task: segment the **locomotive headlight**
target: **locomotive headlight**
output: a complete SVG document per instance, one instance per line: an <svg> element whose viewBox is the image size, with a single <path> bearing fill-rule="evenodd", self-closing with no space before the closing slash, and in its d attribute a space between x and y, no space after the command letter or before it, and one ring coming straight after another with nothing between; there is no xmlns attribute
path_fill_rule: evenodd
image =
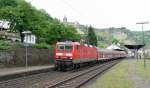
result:
<svg viewBox="0 0 150 88"><path fill-rule="evenodd" d="M62 56L64 54L62 53L56 53L57 56Z"/></svg>
<svg viewBox="0 0 150 88"><path fill-rule="evenodd" d="M66 56L72 56L72 53L66 53Z"/></svg>

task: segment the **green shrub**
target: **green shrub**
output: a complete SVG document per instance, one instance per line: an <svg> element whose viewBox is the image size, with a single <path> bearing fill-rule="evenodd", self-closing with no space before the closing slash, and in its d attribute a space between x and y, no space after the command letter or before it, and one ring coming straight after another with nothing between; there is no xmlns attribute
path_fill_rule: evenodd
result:
<svg viewBox="0 0 150 88"><path fill-rule="evenodd" d="M22 47L22 44L20 43L12 43L7 41L1 40L0 41L0 49L4 50L5 49L17 48Z"/></svg>
<svg viewBox="0 0 150 88"><path fill-rule="evenodd" d="M11 44L7 42L0 40L0 49L9 49L11 46Z"/></svg>
<svg viewBox="0 0 150 88"><path fill-rule="evenodd" d="M20 48L24 47L24 45L20 43L12 43L8 41L0 40L0 49L4 50L5 49L11 49L16 48ZM54 46L44 43L38 43L40 44L35 44L31 46L32 48L43 49L48 49L53 47Z"/></svg>
<svg viewBox="0 0 150 88"><path fill-rule="evenodd" d="M22 48L24 46L20 43L15 43L11 45L11 48Z"/></svg>
<svg viewBox="0 0 150 88"><path fill-rule="evenodd" d="M32 45L32 48L45 49L52 48L54 46L44 43L39 43L41 44L36 44Z"/></svg>

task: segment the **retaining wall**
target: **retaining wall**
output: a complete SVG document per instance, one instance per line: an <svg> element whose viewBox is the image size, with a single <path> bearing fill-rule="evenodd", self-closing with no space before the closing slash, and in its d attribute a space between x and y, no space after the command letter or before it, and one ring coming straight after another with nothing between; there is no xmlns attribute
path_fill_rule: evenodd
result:
<svg viewBox="0 0 150 88"><path fill-rule="evenodd" d="M42 49L28 48L27 51L28 51L27 53L28 61L28 65L40 65L53 64L54 60L54 55L53 48L49 49ZM4 50L0 50L0 64L3 65L9 66L9 65L13 66L11 65L18 66L23 66L25 65L26 53L26 49L24 48L17 48L19 49Z"/></svg>

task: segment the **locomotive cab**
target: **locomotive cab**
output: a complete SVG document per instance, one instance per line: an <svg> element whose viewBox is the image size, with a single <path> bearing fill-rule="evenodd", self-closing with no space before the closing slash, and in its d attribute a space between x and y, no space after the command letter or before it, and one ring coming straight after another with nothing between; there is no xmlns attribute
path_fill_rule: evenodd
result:
<svg viewBox="0 0 150 88"><path fill-rule="evenodd" d="M57 44L56 49L56 57L54 58L59 59L72 59L72 57L73 45L71 44Z"/></svg>
<svg viewBox="0 0 150 88"><path fill-rule="evenodd" d="M72 42L59 42L56 44L55 53L55 67L58 68L64 69L65 68L71 65L72 65L73 61L72 62L73 57L74 47L73 49L74 46Z"/></svg>

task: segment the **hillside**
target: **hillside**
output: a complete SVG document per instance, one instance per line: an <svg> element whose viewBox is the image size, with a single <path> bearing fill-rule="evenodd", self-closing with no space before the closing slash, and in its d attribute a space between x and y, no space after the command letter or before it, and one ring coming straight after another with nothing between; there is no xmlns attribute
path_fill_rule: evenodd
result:
<svg viewBox="0 0 150 88"><path fill-rule="evenodd" d="M97 29L95 30L98 36L99 43L101 44L105 44L105 46L109 45L109 44L118 42L122 44L142 44L143 42L142 32L140 31L131 31L128 29L124 27L120 28L113 28ZM149 37L150 35L150 31L145 31L144 34L145 36L144 37L147 49L148 48L150 48L150 41Z"/></svg>

